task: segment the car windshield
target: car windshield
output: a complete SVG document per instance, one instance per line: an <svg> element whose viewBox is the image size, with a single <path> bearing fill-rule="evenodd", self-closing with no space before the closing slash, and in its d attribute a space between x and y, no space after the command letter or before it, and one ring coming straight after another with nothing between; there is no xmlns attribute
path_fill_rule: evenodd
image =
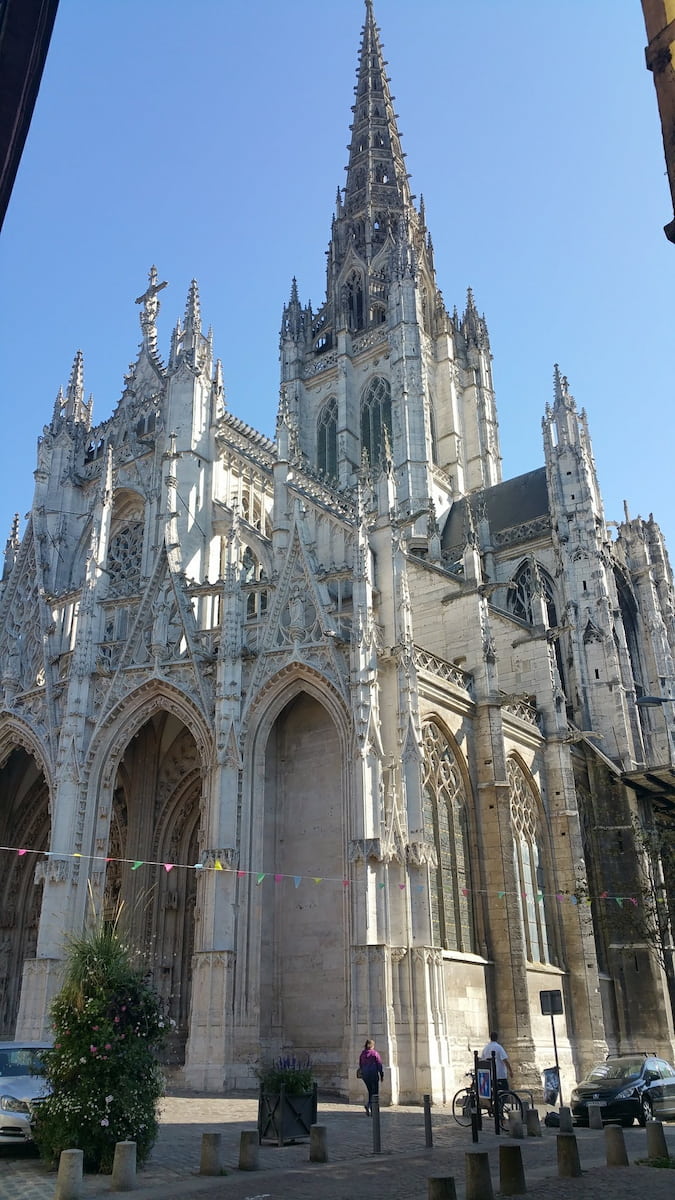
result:
<svg viewBox="0 0 675 1200"><path fill-rule="evenodd" d="M8 1077L27 1076L44 1073L44 1066L40 1056L41 1051L32 1048L18 1047L7 1050L0 1050L0 1076Z"/></svg>
<svg viewBox="0 0 675 1200"><path fill-rule="evenodd" d="M605 1061L595 1066L586 1077L588 1081L596 1082L605 1081L618 1081L637 1076L641 1073L645 1060L641 1058L624 1058Z"/></svg>

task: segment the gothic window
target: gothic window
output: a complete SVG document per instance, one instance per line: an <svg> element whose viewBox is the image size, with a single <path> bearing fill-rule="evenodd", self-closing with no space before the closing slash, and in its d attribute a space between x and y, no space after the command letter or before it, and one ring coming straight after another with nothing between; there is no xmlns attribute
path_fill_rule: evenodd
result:
<svg viewBox="0 0 675 1200"><path fill-rule="evenodd" d="M128 594L140 590L140 584L143 538L143 521L128 521L111 536L109 547L107 568L110 579L110 592L117 594Z"/></svg>
<svg viewBox="0 0 675 1200"><path fill-rule="evenodd" d="M352 271L345 285L344 291L345 313L348 327L352 332L364 328L364 292L362 276L356 271Z"/></svg>
<svg viewBox="0 0 675 1200"><path fill-rule="evenodd" d="M643 681L645 677L642 666L642 658L640 646L639 621L638 607L632 591L625 577L615 572L619 605L626 641L633 679L625 681L628 687L634 685L639 696L643 694L644 688Z"/></svg>
<svg viewBox="0 0 675 1200"><path fill-rule="evenodd" d="M424 761L423 806L425 836L436 848L437 866L431 869L431 913L434 944L445 949L472 952L475 946L470 885L467 809L467 788L457 755L438 726L430 721L423 728Z"/></svg>
<svg viewBox="0 0 675 1200"><path fill-rule="evenodd" d="M515 758L509 758L507 765L510 799L510 811L514 845L514 856L520 907L528 960L532 962L550 962L543 888L544 884L543 869L538 842L538 798L523 769Z"/></svg>
<svg viewBox="0 0 675 1200"><path fill-rule="evenodd" d="M259 620L263 617L267 610L268 593L265 584L265 574L261 564L248 545L242 554L241 565L241 578L245 591L246 621L253 621Z"/></svg>
<svg viewBox="0 0 675 1200"><path fill-rule="evenodd" d="M367 452L369 461L372 466L380 465L382 461L385 429L391 445L392 435L391 410L391 389L388 380L382 377L374 377L367 386L363 396L361 408L361 425L362 447Z"/></svg>
<svg viewBox="0 0 675 1200"><path fill-rule="evenodd" d="M548 623L550 628L555 628L558 624L553 584L549 575L538 565L535 573L532 561L527 561L518 570L513 580L514 587L510 591L509 606L514 615L530 624L534 624L532 601L534 596L539 588L543 589L543 594L547 610Z"/></svg>
<svg viewBox="0 0 675 1200"><path fill-rule="evenodd" d="M334 397L331 397L322 409L318 419L317 428L317 466L320 471L334 479L337 475L337 403Z"/></svg>

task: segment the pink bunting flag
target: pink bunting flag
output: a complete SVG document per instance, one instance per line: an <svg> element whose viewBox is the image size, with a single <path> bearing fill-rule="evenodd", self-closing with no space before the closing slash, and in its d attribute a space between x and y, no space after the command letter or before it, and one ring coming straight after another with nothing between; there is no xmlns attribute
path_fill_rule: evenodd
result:
<svg viewBox="0 0 675 1200"><path fill-rule="evenodd" d="M18 855L21 856L25 855L27 853L26 849L18 849L17 852Z"/></svg>
<svg viewBox="0 0 675 1200"><path fill-rule="evenodd" d="M399 883L399 885L398 885L400 890L405 890L406 884L404 883Z"/></svg>
<svg viewBox="0 0 675 1200"><path fill-rule="evenodd" d="M243 870L239 870L237 871L237 875L240 879L241 878L246 876L247 872Z"/></svg>
<svg viewBox="0 0 675 1200"><path fill-rule="evenodd" d="M283 874L275 874L274 876L274 880L276 884L281 883L284 877Z"/></svg>
<svg viewBox="0 0 675 1200"><path fill-rule="evenodd" d="M469 890L465 887L461 889L463 897L467 897L469 894Z"/></svg>
<svg viewBox="0 0 675 1200"><path fill-rule="evenodd" d="M167 873L169 873L173 868L174 864L170 863L164 863L164 868Z"/></svg>

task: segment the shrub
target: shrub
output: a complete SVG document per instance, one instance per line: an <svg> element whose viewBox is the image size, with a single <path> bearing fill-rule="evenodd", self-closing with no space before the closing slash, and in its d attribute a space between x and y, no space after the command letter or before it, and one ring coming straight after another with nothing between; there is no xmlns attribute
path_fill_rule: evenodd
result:
<svg viewBox="0 0 675 1200"><path fill-rule="evenodd" d="M261 1091L275 1094L280 1092L282 1085L288 1094L303 1094L311 1091L314 1083L311 1061L308 1055L299 1060L294 1056L280 1056L272 1061L270 1065L260 1067L255 1071L260 1083Z"/></svg>
<svg viewBox="0 0 675 1200"><path fill-rule="evenodd" d="M152 986L132 964L130 951L121 942L115 924L103 923L99 928L72 941L67 955L65 983L51 1006L54 1047L45 1053L45 1075L53 1091L40 1105L34 1135L43 1158L55 1162L64 1148L83 1149L85 1169L111 1172L116 1141L125 1140L136 1142L138 1163L145 1161L154 1143L158 1127L158 1102L164 1091L164 1080L154 1054L164 1040L167 1025L159 997Z"/></svg>

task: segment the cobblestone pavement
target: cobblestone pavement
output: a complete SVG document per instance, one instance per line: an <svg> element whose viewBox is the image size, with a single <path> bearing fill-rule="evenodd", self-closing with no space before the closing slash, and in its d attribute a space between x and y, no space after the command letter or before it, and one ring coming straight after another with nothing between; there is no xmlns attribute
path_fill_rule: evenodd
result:
<svg viewBox="0 0 675 1200"><path fill-rule="evenodd" d="M464 1200L465 1154L473 1151L488 1152L495 1196L499 1195L499 1146L514 1141L484 1129L477 1146L472 1145L470 1130L458 1128L447 1107L435 1106L432 1111L434 1148L425 1150L423 1111L418 1107L384 1108L381 1115L381 1154L373 1155L372 1124L361 1106L319 1101L319 1122L326 1126L329 1164L308 1164L308 1142L279 1148L268 1144L260 1148L260 1170L254 1173L238 1171L240 1131L256 1127L257 1103L253 1097L226 1098L182 1093L165 1098L160 1133L148 1164L139 1172L135 1200L197 1200L220 1197L227 1200L371 1200L375 1193L384 1200L427 1200L429 1175L454 1176L458 1200ZM542 1139L527 1138L517 1143L521 1148L529 1200L606 1200L610 1192L613 1200L672 1200L675 1196L675 1171L632 1165L627 1168L606 1168L604 1135L599 1131L576 1129L582 1172L580 1180L557 1179L557 1131L544 1128ZM0 1149L0 1197L4 1200L54 1200L55 1177L28 1148ZM212 1179L198 1174L201 1138L203 1132L220 1132L225 1174ZM92 1200L112 1194L110 1176L85 1176L81 1200ZM637 1127L624 1131L630 1164L646 1155L646 1131ZM675 1126L664 1127L670 1152L675 1158Z"/></svg>

